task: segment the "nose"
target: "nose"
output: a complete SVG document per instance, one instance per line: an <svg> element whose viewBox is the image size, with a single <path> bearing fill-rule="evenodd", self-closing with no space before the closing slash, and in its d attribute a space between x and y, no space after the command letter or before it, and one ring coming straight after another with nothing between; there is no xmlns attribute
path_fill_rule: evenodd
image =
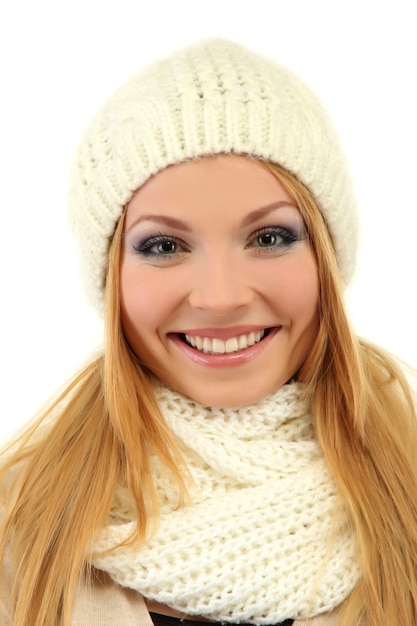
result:
<svg viewBox="0 0 417 626"><path fill-rule="evenodd" d="M253 298L254 292L249 283L248 279L241 270L230 263L210 260L203 264L195 279L195 284L189 295L189 303L193 308L204 310L212 314L219 316L224 315L235 310L249 305Z"/></svg>

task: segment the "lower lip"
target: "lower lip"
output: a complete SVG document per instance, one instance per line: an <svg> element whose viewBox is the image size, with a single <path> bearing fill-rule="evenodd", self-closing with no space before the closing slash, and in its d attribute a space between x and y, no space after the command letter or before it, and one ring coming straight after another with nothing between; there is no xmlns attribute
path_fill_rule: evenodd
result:
<svg viewBox="0 0 417 626"><path fill-rule="evenodd" d="M182 353L195 362L206 367L233 367L241 365L256 358L260 353L264 351L272 340L282 327L281 326L271 329L267 337L252 346L236 352L214 355L216 354L206 354L191 347L180 338L177 334L168 336L171 340Z"/></svg>

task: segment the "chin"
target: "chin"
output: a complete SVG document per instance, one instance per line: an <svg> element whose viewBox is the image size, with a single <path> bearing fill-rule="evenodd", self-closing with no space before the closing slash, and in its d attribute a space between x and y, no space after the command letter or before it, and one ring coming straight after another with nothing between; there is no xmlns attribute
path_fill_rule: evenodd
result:
<svg viewBox="0 0 417 626"><path fill-rule="evenodd" d="M286 382L259 389L242 389L241 385L239 389L230 389L230 386L222 392L218 390L211 392L206 389L198 390L194 389L192 393L188 390L172 387L178 392L203 405L219 409L239 408L253 405L261 401L269 395L279 389Z"/></svg>

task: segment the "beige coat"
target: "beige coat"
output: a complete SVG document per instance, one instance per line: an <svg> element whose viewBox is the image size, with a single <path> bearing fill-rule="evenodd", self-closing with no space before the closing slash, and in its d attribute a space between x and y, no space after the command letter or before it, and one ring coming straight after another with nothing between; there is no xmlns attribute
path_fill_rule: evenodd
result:
<svg viewBox="0 0 417 626"><path fill-rule="evenodd" d="M77 589L71 622L71 626L153 626L152 622L143 597L135 591L119 586L104 572L96 570L97 575L91 587L81 586ZM6 559L3 565L3 576L0 581L0 626L13 626L7 614L7 607L12 575L10 553L6 550ZM339 626L338 611L334 611L330 614L319 616L309 620L298 620L294 622L294 626Z"/></svg>
<svg viewBox="0 0 417 626"><path fill-rule="evenodd" d="M84 590L80 589L77 595L72 622L72 626L152 626L152 622L144 601L141 595L131 590L123 588L114 583L110 578L104 575L91 590ZM318 617L311 620L299 620L294 622L294 626L338 626L337 614Z"/></svg>
<svg viewBox="0 0 417 626"><path fill-rule="evenodd" d="M80 587L77 592L71 623L72 626L153 626L151 619L142 596L135 591L123 588L113 582L104 572L98 578L93 587L87 589ZM338 626L338 621L336 613L317 617L311 620L299 620L294 622L294 626ZM0 593L0 626L13 626L6 615L6 597L4 584Z"/></svg>

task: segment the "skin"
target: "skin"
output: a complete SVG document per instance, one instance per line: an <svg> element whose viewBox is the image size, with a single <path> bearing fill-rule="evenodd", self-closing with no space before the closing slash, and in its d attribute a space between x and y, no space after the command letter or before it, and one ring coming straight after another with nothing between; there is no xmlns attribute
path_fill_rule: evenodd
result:
<svg viewBox="0 0 417 626"><path fill-rule="evenodd" d="M315 259L305 236L302 219L294 201L276 178L255 160L231 155L221 155L171 166L152 177L137 191L127 207L121 262L121 312L123 329L130 344L143 363L161 380L174 389L204 404L217 407L238 407L255 403L282 386L295 375L310 351L318 331L319 284ZM183 341L186 334L200 349L205 338L205 352ZM264 333L266 336L252 346L247 345ZM220 355L226 349L234 351Z"/></svg>

